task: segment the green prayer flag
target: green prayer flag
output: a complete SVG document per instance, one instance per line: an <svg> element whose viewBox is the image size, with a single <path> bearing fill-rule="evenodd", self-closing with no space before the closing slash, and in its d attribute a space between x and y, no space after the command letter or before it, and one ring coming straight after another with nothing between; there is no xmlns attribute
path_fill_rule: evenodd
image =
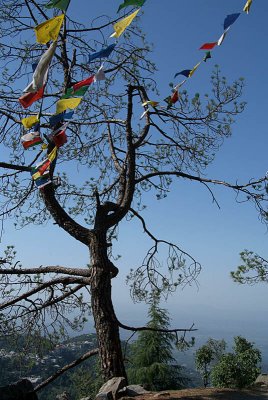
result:
<svg viewBox="0 0 268 400"><path fill-rule="evenodd" d="M117 12L118 12L122 9L128 6L133 5L131 6L136 6L140 7L144 4L146 0L124 0L124 4L123 2L119 7Z"/></svg>
<svg viewBox="0 0 268 400"><path fill-rule="evenodd" d="M70 1L71 0L51 0L44 6L49 9L52 8L57 8L63 11L66 11L67 7L68 8Z"/></svg>
<svg viewBox="0 0 268 400"><path fill-rule="evenodd" d="M62 96L61 99L65 99L76 96L81 97L83 97L87 91L89 86L84 86L75 91L74 90L72 87L67 89L65 95Z"/></svg>

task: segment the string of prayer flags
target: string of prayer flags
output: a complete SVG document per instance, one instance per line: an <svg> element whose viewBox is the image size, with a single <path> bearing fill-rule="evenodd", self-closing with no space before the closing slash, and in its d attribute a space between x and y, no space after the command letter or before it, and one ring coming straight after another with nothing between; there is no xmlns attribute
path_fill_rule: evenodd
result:
<svg viewBox="0 0 268 400"><path fill-rule="evenodd" d="M33 131L22 136L21 138L21 142L23 146L24 149L27 149L33 146L40 144L44 143L43 142L42 137L41 139L40 134L39 132L35 132Z"/></svg>
<svg viewBox="0 0 268 400"><path fill-rule="evenodd" d="M53 8L57 8L63 11L66 11L69 6L70 0L50 0L45 6L45 8L49 9Z"/></svg>
<svg viewBox="0 0 268 400"><path fill-rule="evenodd" d="M68 109L74 109L79 105L82 100L82 98L78 97L79 98L60 99L56 104L56 114L59 114Z"/></svg>
<svg viewBox="0 0 268 400"><path fill-rule="evenodd" d="M124 0L124 1L119 7L117 13L122 9L128 6L133 5L131 6L135 6L142 7L146 0Z"/></svg>
<svg viewBox="0 0 268 400"><path fill-rule="evenodd" d="M243 9L243 11L247 13L248 14L249 14L250 8L252 4L252 0L247 0L247 1Z"/></svg>
<svg viewBox="0 0 268 400"><path fill-rule="evenodd" d="M108 58L116 46L116 44L112 44L105 48L101 50L101 51L90 54L88 59L89 63L95 59Z"/></svg>
<svg viewBox="0 0 268 400"><path fill-rule="evenodd" d="M94 81L94 75L90 76L90 77L83 80L73 85L73 88L74 92L84 86L88 86L92 84Z"/></svg>
<svg viewBox="0 0 268 400"><path fill-rule="evenodd" d="M19 98L19 101L23 108L25 108L25 109L32 105L35 101L37 101L43 97L44 93L44 86L36 92L34 92L26 93Z"/></svg>
<svg viewBox="0 0 268 400"><path fill-rule="evenodd" d="M29 117L27 117L22 119L21 122L26 129L30 129L31 128L39 122L39 115L33 115Z"/></svg>
<svg viewBox="0 0 268 400"><path fill-rule="evenodd" d="M50 117L49 120L50 127L52 128L57 124L65 120L71 120L73 116L74 112L75 111L71 111L67 113L65 112L58 114L56 114Z"/></svg>
<svg viewBox="0 0 268 400"><path fill-rule="evenodd" d="M121 35L127 27L131 24L133 20L136 16L140 10L139 8L138 10L137 10L128 16L116 23L115 23L113 27L115 31L110 37L115 37L117 38L121 36Z"/></svg>
<svg viewBox="0 0 268 400"><path fill-rule="evenodd" d="M206 43L202 45L199 49L200 50L211 50L219 43L217 42L213 42L209 43Z"/></svg>
<svg viewBox="0 0 268 400"><path fill-rule="evenodd" d="M94 77L94 82L101 81L101 80L105 80L106 78L103 68L104 68L103 63L97 72Z"/></svg>
<svg viewBox="0 0 268 400"><path fill-rule="evenodd" d="M198 62L190 72L189 75L190 78L194 73L201 63L201 62L202 61Z"/></svg>
<svg viewBox="0 0 268 400"><path fill-rule="evenodd" d="M64 18L65 14L61 14L61 15L55 17L42 23L34 28L36 35L36 39L38 43L45 44L50 41L56 41L58 37Z"/></svg>
<svg viewBox="0 0 268 400"><path fill-rule="evenodd" d="M238 18L240 15L240 13L236 13L228 15L227 16L224 21L224 30L225 30L231 26Z"/></svg>
<svg viewBox="0 0 268 400"><path fill-rule="evenodd" d="M57 44L55 40L45 52L40 59L39 63L35 69L32 82L24 89L24 92L36 92L40 89L46 84L49 67L50 64L55 52Z"/></svg>

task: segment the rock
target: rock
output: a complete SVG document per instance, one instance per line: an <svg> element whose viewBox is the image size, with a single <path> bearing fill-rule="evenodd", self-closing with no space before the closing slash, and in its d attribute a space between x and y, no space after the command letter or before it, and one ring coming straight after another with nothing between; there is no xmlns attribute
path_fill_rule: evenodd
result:
<svg viewBox="0 0 268 400"><path fill-rule="evenodd" d="M126 392L127 396L133 397L141 394L150 393L141 386L139 385L128 385L126 388Z"/></svg>
<svg viewBox="0 0 268 400"><path fill-rule="evenodd" d="M63 393L56 396L56 400L70 400L69 394L65 391Z"/></svg>
<svg viewBox="0 0 268 400"><path fill-rule="evenodd" d="M31 382L27 379L22 379L14 384L10 384L10 385L4 387L0 387L0 399L3 400L38 400L36 393L33 393L34 388Z"/></svg>
<svg viewBox="0 0 268 400"><path fill-rule="evenodd" d="M156 393L153 397L155 398L164 397L169 397L170 395L170 393L168 392L160 392Z"/></svg>
<svg viewBox="0 0 268 400"><path fill-rule="evenodd" d="M261 374L256 378L255 383L257 385L263 385L268 386L268 374L264 373Z"/></svg>
<svg viewBox="0 0 268 400"><path fill-rule="evenodd" d="M93 400L89 397L84 397L79 400Z"/></svg>
<svg viewBox="0 0 268 400"><path fill-rule="evenodd" d="M117 400L119 397L119 391L126 386L126 379L123 377L114 377L106 382L100 389L99 392L96 397L96 400Z"/></svg>

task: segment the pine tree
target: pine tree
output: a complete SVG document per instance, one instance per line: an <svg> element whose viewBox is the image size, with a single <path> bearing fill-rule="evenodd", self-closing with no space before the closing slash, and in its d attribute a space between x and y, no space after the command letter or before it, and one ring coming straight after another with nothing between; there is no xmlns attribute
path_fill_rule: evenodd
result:
<svg viewBox="0 0 268 400"><path fill-rule="evenodd" d="M145 389L154 391L170 389L180 389L186 384L187 379L183 377L182 367L178 365L172 354L173 352L173 345L176 338L173 333L155 331L160 329L164 329L168 330L170 326L170 318L167 310L160 308L159 304L160 302L158 294L154 294L151 299L148 314L149 321L146 327L153 329L140 332L137 340L131 345L130 356L131 368L128 369L128 375L130 383L134 383L141 384Z"/></svg>

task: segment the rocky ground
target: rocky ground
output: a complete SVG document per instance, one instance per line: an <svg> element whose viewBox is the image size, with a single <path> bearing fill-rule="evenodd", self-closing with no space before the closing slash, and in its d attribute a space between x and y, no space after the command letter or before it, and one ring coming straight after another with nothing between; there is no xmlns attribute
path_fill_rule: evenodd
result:
<svg viewBox="0 0 268 400"><path fill-rule="evenodd" d="M163 400L184 399L191 400L189 399L198 400L255 400L264 399L268 400L268 387L260 387L256 388L244 390L222 389L208 388L206 389L202 388L190 389L175 391L171 391L155 393L148 393L140 395L135 397L136 400Z"/></svg>

